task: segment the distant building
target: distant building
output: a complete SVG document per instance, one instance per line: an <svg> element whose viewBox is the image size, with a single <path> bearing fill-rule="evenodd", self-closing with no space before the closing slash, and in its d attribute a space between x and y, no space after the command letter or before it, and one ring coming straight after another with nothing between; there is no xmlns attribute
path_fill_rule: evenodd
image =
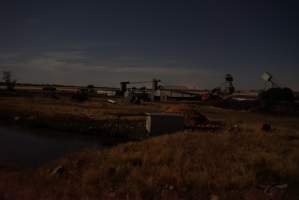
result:
<svg viewBox="0 0 299 200"><path fill-rule="evenodd" d="M99 95L108 96L115 96L116 95L116 91L102 90L98 90L95 92Z"/></svg>
<svg viewBox="0 0 299 200"><path fill-rule="evenodd" d="M183 86L164 86L155 92L155 99L160 99L161 101L172 100L196 100L200 99L200 95L190 92L187 87Z"/></svg>

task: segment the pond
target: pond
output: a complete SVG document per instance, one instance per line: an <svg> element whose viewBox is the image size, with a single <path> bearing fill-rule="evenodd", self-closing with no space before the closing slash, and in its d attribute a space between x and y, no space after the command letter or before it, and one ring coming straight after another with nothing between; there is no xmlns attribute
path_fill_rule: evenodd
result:
<svg viewBox="0 0 299 200"><path fill-rule="evenodd" d="M58 159L69 153L77 152L86 148L100 148L104 146L97 137L93 136L79 135L52 131L38 130L23 129L18 127L4 126L0 126L0 166L34 167L38 166L48 161Z"/></svg>

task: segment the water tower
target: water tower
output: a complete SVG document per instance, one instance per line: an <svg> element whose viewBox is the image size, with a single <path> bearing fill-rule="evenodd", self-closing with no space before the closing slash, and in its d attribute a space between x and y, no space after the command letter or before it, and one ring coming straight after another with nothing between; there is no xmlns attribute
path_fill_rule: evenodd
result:
<svg viewBox="0 0 299 200"><path fill-rule="evenodd" d="M152 82L152 90L155 91L159 89L158 83L161 82L161 81L157 79L153 79Z"/></svg>
<svg viewBox="0 0 299 200"><path fill-rule="evenodd" d="M233 85L233 78L231 74L226 74L225 79L224 88L224 92L228 94L230 94L234 93L235 89Z"/></svg>

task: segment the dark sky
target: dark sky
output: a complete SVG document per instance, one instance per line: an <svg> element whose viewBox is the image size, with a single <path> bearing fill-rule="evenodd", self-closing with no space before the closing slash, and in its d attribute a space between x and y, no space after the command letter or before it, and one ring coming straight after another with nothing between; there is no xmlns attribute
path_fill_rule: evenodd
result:
<svg viewBox="0 0 299 200"><path fill-rule="evenodd" d="M263 84L259 76L265 71L271 72L279 83L299 90L299 22L299 5L296 1L254 0L207 0L185 1L181 0L163 1L98 0L94 1L83 0L79 1L69 1L63 0L57 1L3 0L0 7L0 70L12 70L18 81L38 83L89 84L118 86L119 81L134 80L150 80L155 77L161 79L166 84L186 85L191 87L208 88L216 87L223 82L223 78L226 73L230 73L235 77L237 88L262 88Z"/></svg>

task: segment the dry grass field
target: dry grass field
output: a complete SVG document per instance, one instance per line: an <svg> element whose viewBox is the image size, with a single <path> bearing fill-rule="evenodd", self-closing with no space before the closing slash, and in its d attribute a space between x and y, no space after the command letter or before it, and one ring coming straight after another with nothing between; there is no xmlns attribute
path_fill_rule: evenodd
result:
<svg viewBox="0 0 299 200"><path fill-rule="evenodd" d="M163 110L163 104L148 103L144 105L137 105L129 104L125 102L121 99L115 99L117 103L113 104L107 102L107 98L93 98L91 101L81 102L72 101L70 98L64 97L57 99L47 98L39 96L33 98L29 97L0 97L0 108L1 112L19 113L20 114L24 113L29 114L40 116L50 117L65 116L74 116L96 120L99 120L117 116L118 115L130 115L135 116L142 115L146 112L160 111Z"/></svg>
<svg viewBox="0 0 299 200"><path fill-rule="evenodd" d="M191 104L190 108L199 111L211 120L223 121L225 125L221 129L214 131L193 130L160 136L137 142L131 142L103 150L87 149L80 153L67 155L64 159L45 164L37 169L11 170L0 170L0 199L8 200L13 199L84 199L88 200L97 199L249 199L298 199L299 177L299 118L244 111L229 110L208 106ZM55 103L51 100L43 99L9 99L1 98L0 103L0 110L13 109L15 113L22 112L38 113L38 115L55 116L67 114L83 116L87 118L100 119L105 116L118 113L127 114L138 114L150 111L163 111L174 105L168 104L125 105L125 103L109 104L100 99L84 103L75 103L68 100L60 100ZM271 130L265 131L260 128L265 123L271 124Z"/></svg>

